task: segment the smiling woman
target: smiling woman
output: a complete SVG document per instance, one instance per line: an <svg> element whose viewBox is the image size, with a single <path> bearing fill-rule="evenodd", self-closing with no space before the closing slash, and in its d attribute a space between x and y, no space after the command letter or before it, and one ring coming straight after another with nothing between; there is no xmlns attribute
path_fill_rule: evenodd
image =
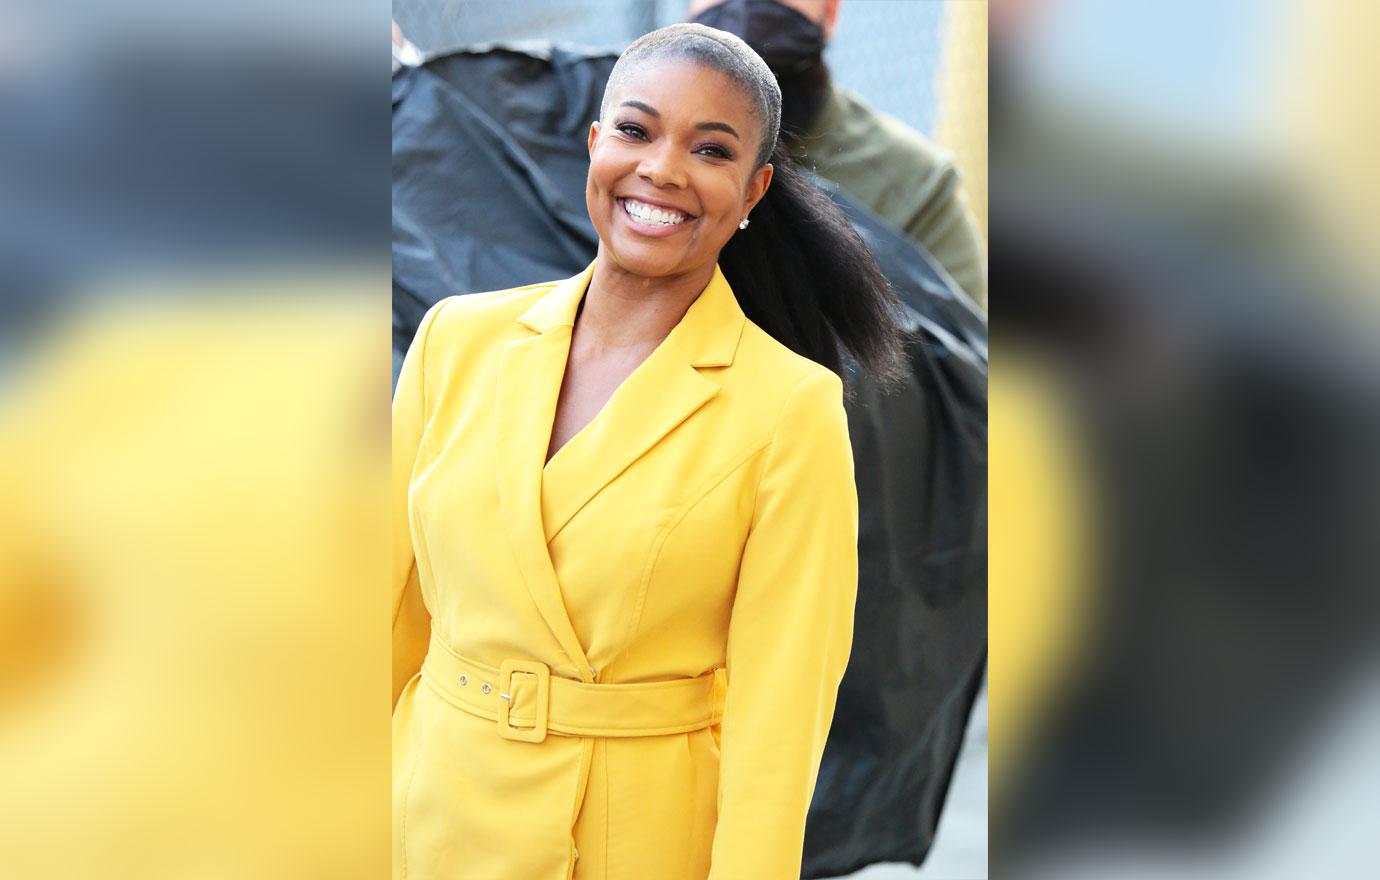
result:
<svg viewBox="0 0 1380 880"><path fill-rule="evenodd" d="M675 25L636 41L616 64L588 138L587 208L600 239L596 261L570 280L442 300L426 314L404 363L394 402L394 876L611 880L799 877L805 818L851 642L857 579L857 502L840 373L845 353L884 377L896 372L898 345L891 291L845 219L801 178L779 147L780 92L766 64L736 37L698 25Z"/></svg>

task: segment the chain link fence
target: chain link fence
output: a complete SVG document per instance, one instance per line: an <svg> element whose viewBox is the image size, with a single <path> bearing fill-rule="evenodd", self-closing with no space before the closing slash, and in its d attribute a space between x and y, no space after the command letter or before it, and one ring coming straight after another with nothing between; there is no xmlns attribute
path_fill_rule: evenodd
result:
<svg viewBox="0 0 1380 880"><path fill-rule="evenodd" d="M944 56L944 25L948 8L965 0L850 0L842 4L837 31L825 57L837 82L925 134L934 134L938 114L936 86ZM394 17L408 38L427 53L491 42L510 42L539 39L571 43L587 47L621 49L644 32L685 19L687 0L529 0L519 3L502 0L394 0Z"/></svg>

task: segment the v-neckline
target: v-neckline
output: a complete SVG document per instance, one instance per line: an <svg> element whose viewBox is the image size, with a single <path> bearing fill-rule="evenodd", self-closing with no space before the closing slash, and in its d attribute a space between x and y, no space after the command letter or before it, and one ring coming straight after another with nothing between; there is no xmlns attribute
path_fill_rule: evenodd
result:
<svg viewBox="0 0 1380 880"><path fill-rule="evenodd" d="M550 425L547 435L546 449L550 451L551 439L555 432L557 418L559 414L560 396L564 389L565 376L569 368L570 351L573 346L573 331L566 336L566 355L561 374L560 385L557 389L556 400L552 410ZM556 461L562 451L568 447L595 422L613 399L612 393L596 413L572 435L545 459L542 470L544 475L550 470L552 463ZM614 395L618 391L615 387Z"/></svg>
<svg viewBox="0 0 1380 880"><path fill-rule="evenodd" d="M562 361L562 366L545 445L546 451L550 450L551 439L555 432L555 423L559 414L560 400L569 368L573 345L574 324L578 321L593 281L592 276L585 284L575 308L575 312L565 334L565 351ZM604 410L612 399L612 393L597 412L559 447L544 458L542 469L543 476L548 472L552 463L566 447L589 428Z"/></svg>
<svg viewBox="0 0 1380 880"><path fill-rule="evenodd" d="M592 428L611 408L620 392L667 343L684 320L684 316L669 330L667 334L616 386L594 415L572 435L544 461L542 468L543 477L550 472L553 464L567 448L581 440L584 435L591 432ZM573 350L574 326L581 314L593 282L592 276L580 294L571 323L565 329L565 348L559 382L546 437L546 450L550 449L551 439L555 431L556 420L559 414L560 401Z"/></svg>
<svg viewBox="0 0 1380 880"><path fill-rule="evenodd" d="M668 342L676 331L674 326L671 331L621 380L593 416L572 435L545 460L542 469L543 476L548 473L563 451L582 439L584 435L591 432L594 425L611 410L621 390L625 388L644 367ZM546 448L549 449L560 405L560 396L563 389L573 346L573 326L566 333L566 346L564 364L561 373L560 387L558 387L546 440Z"/></svg>

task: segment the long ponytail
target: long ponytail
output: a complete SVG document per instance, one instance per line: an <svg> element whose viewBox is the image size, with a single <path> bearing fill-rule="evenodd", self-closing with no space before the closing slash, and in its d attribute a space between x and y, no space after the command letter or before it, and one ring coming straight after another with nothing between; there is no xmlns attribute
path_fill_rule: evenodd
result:
<svg viewBox="0 0 1380 880"><path fill-rule="evenodd" d="M773 178L764 197L754 208L748 228L737 232L720 253L719 264L747 317L787 347L841 374L845 352L883 384L896 379L902 368L901 337L897 322L899 302L871 253L840 209L806 179L779 140L771 155Z"/></svg>

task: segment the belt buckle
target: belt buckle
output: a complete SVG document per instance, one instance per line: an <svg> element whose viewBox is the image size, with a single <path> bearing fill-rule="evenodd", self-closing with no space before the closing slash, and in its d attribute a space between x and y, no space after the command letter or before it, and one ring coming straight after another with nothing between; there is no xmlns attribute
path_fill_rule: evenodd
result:
<svg viewBox="0 0 1380 880"><path fill-rule="evenodd" d="M502 662L499 673L498 685L500 700L498 719L498 732L503 738L515 741L538 743L546 739L550 688L550 669L546 664L531 660L509 659ZM537 688L535 712L535 726L531 728L515 728L510 723L510 711L513 700L512 677L515 672L537 675Z"/></svg>

